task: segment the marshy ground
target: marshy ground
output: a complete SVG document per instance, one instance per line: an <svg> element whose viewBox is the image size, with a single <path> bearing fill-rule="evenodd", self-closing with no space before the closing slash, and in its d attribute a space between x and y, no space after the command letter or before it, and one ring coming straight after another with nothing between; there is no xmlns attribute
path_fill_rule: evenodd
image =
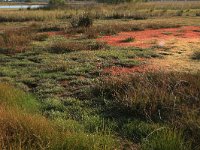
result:
<svg viewBox="0 0 200 150"><path fill-rule="evenodd" d="M109 45L121 47L134 47L148 49L152 49L158 54L162 56L162 58L151 58L143 59L146 63L145 65L138 67L138 66L131 68L122 68L118 68L118 73L126 73L125 69L129 73L137 71L142 72L151 71L155 70L156 71L160 70L165 71L191 72L198 72L200 69L200 61L190 60L195 50L199 52L200 46L200 26L184 26L182 27L175 28L153 29L148 29L143 31L127 32L122 32L114 36L104 36L97 40L102 41L109 43ZM126 39L132 39L132 41L126 41ZM116 66L112 69L116 70Z"/></svg>
<svg viewBox="0 0 200 150"><path fill-rule="evenodd" d="M200 123L199 113L200 103L200 2L172 3L166 3L136 3L112 5L104 4L92 4L92 6L76 7L66 6L44 10L0 10L0 135L0 148L5 149L139 149L150 150L154 149L163 150L196 150L200 149L200 131L199 127Z"/></svg>

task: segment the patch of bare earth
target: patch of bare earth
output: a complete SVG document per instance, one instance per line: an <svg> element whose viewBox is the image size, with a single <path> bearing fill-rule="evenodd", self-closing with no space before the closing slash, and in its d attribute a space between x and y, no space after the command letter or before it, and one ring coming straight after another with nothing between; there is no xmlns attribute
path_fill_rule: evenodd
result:
<svg viewBox="0 0 200 150"><path fill-rule="evenodd" d="M154 48L157 53L161 54L164 58L153 58L145 60L146 64L139 67L128 68L114 67L105 69L105 72L109 72L113 74L140 72L143 72L155 70L169 71L188 72L196 72L200 71L200 61L195 61L191 59L191 56L194 51L200 51L200 26L184 26L186 27L176 28L150 30L131 32L122 32L115 36L106 36L97 40L104 41L113 46L131 47L148 48ZM120 42L123 40L130 37L134 38L134 42Z"/></svg>

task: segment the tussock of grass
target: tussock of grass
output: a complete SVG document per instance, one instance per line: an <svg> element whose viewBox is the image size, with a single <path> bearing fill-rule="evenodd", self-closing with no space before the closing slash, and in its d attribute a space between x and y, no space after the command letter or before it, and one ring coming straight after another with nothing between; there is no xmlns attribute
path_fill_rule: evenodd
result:
<svg viewBox="0 0 200 150"><path fill-rule="evenodd" d="M133 139L135 143L143 142L141 141L145 138L152 132L160 127L159 124L151 123L139 120L134 119L133 121L128 121L128 123L124 124L122 127L122 134L127 137Z"/></svg>
<svg viewBox="0 0 200 150"><path fill-rule="evenodd" d="M5 83L0 83L0 105L10 106L22 110L30 112L38 112L39 110L39 104L35 98L31 95L29 95L22 91L14 88L10 85Z"/></svg>
<svg viewBox="0 0 200 150"><path fill-rule="evenodd" d="M145 150L152 150L156 149L163 150L167 150L171 149L176 150L189 150L191 149L190 145L185 143L183 138L182 135L182 134L175 132L177 131L172 131L169 129L165 129L161 128L157 130L156 130L150 134L148 136L142 143L142 149Z"/></svg>
<svg viewBox="0 0 200 150"><path fill-rule="evenodd" d="M74 150L79 149L113 149L115 146L115 141L112 137L108 135L94 134L87 134L83 132L76 133L74 132L70 133L66 127L64 131L60 127L43 117L39 115L27 114L18 110L13 109L6 109L0 105L0 116L1 114L0 123L0 147L6 149L10 148L15 149L23 149L21 150L30 149L36 149L40 150L45 149L70 149Z"/></svg>
<svg viewBox="0 0 200 150"><path fill-rule="evenodd" d="M0 143L0 147L7 149L11 148L12 149L41 149L48 148L50 145L49 146L51 134L54 134L55 137L55 132L50 124L50 122L48 121L43 117L35 115L26 114L16 109L16 110L12 107L9 109L5 109L4 107L0 106L0 113L1 117L0 122L0 138L1 136Z"/></svg>

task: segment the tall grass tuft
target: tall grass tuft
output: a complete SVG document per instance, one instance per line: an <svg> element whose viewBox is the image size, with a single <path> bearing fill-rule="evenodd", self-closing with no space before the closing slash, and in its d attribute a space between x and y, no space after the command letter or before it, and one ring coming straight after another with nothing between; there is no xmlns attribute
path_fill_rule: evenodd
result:
<svg viewBox="0 0 200 150"><path fill-rule="evenodd" d="M191 150L191 149L190 145L185 143L183 137L184 136L180 133L176 133L178 132L168 129L162 129L161 127L159 131L159 128L156 132L156 130L150 134L149 134L147 138L143 140L142 145L142 150Z"/></svg>
<svg viewBox="0 0 200 150"><path fill-rule="evenodd" d="M38 112L39 110L39 103L37 101L33 96L22 91L14 88L14 87L6 83L0 83L0 105L2 105L16 108L24 111L31 112Z"/></svg>
<svg viewBox="0 0 200 150"><path fill-rule="evenodd" d="M52 142L51 140L53 134L55 137L55 132L50 124L51 123L44 118L45 117L25 113L13 108L7 108L0 106L0 116L1 114L0 123L0 147L3 149L24 149L22 150L29 149L46 149L50 147Z"/></svg>

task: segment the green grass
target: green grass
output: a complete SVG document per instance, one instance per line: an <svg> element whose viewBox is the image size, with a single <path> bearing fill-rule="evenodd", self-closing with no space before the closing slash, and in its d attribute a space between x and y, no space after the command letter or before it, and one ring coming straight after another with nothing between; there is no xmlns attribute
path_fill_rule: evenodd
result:
<svg viewBox="0 0 200 150"><path fill-rule="evenodd" d="M191 148L189 144L185 144L184 139L183 139L181 134L176 132L177 131L172 131L168 129L164 129L160 128L161 129L154 132L153 132L143 141L142 145L142 149L145 150L152 150L156 149L161 150L167 150L171 149L176 150L190 150Z"/></svg>
<svg viewBox="0 0 200 150"><path fill-rule="evenodd" d="M0 105L8 105L13 107L17 107L19 109L32 112L38 112L39 110L39 104L35 98L32 95L26 94L23 91L16 89L9 85L5 83L1 83L0 86Z"/></svg>

